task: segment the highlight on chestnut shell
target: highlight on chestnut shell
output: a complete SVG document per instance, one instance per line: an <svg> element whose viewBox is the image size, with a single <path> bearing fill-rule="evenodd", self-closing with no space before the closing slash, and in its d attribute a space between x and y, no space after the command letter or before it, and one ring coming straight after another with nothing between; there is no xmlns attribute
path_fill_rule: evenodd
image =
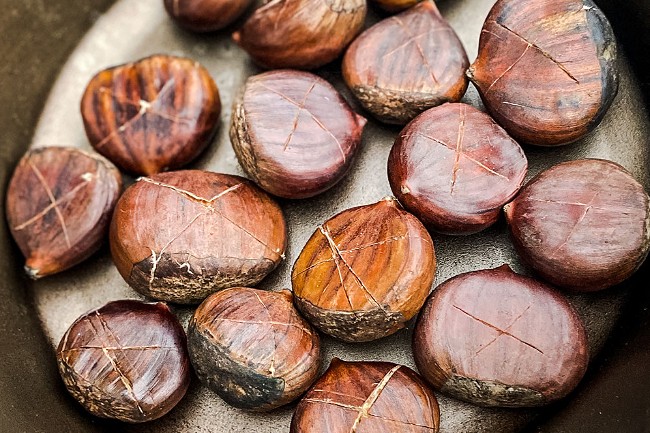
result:
<svg viewBox="0 0 650 433"><path fill-rule="evenodd" d="M287 228L281 209L270 197L249 181L241 177L198 170L186 170L164 173L139 179L124 192L116 207L110 229L110 243L113 260L119 272L128 284L143 295L156 299L185 304L198 303L213 292L229 287L255 285L273 270L284 257L287 241Z"/></svg>
<svg viewBox="0 0 650 433"><path fill-rule="evenodd" d="M99 155L85 152L75 148L51 146L33 149L27 152L21 159L14 171L8 187L5 206L8 225L12 235L26 259L25 269L29 277L36 279L66 270L88 258L99 249L105 240L113 210L122 187L121 175L109 161Z"/></svg>
<svg viewBox="0 0 650 433"><path fill-rule="evenodd" d="M522 260L543 278L553 284L570 290L587 292L605 289L620 283L629 277L640 267L647 256L650 248L650 198L642 185L626 170L614 162L596 159L587 159L566 162L556 165L541 173L529 182L512 202L505 206L505 213L514 245Z"/></svg>
<svg viewBox="0 0 650 433"><path fill-rule="evenodd" d="M239 287L225 290L211 295L196 310L190 322L188 333L190 359L200 380L232 406L242 409L257 411L267 411L291 402L305 392L317 377L320 363L320 340L318 334L294 309L291 291L271 292Z"/></svg>
<svg viewBox="0 0 650 433"><path fill-rule="evenodd" d="M181 26L191 31L198 32L210 32L222 29L232 23L243 14L252 3L253 0L164 0L164 5L167 12L174 21Z"/></svg>
<svg viewBox="0 0 650 433"><path fill-rule="evenodd" d="M419 316L413 338L413 351L418 369L428 382L445 394L482 406L509 407L531 407L544 405L564 397L576 387L586 371L589 360L586 331L577 313L563 296L542 282L514 273L506 264L498 268L476 271L459 275L448 280L435 289Z"/></svg>
<svg viewBox="0 0 650 433"><path fill-rule="evenodd" d="M490 114L519 142L544 146L564 145L580 139L599 124L617 94L619 79L616 40L610 24L600 9L590 0L544 0L532 2L525 0L498 0L487 17L480 38L478 57L468 72Z"/></svg>
<svg viewBox="0 0 650 433"><path fill-rule="evenodd" d="M188 389L191 377L191 368L186 346L186 338L183 329L167 306L162 303L151 304L132 300L122 300L108 303L104 306L81 316L69 328L61 340L56 353L60 374L70 394L92 415L132 423L139 423L157 419L168 413L183 397Z"/></svg>
<svg viewBox="0 0 650 433"><path fill-rule="evenodd" d="M431 289L435 274L436 264L433 242L426 229L418 219L402 209L395 199L390 197L373 204L356 207L341 212L318 227L301 252L292 269L292 282L295 304L307 319L322 332L347 342L359 342L375 340L397 332L419 311Z"/></svg>
<svg viewBox="0 0 650 433"><path fill-rule="evenodd" d="M380 121L393 124L405 124L426 109L448 102L458 102L465 93L468 85L466 74L469 64L465 49L452 27L446 22L432 1L426 0L399 14L381 21L362 33L347 49L342 66L344 80L360 103Z"/></svg>

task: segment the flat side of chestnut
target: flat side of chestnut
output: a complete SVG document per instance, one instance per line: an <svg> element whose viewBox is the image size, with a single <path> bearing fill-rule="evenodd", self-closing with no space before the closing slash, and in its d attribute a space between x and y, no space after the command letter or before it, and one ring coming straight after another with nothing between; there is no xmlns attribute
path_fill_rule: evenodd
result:
<svg viewBox="0 0 650 433"><path fill-rule="evenodd" d="M251 4L253 0L188 0L184 1L174 0L164 0L164 5L167 12L173 20L181 26L191 31L198 32L210 32L222 29L230 24L243 14Z"/></svg>
<svg viewBox="0 0 650 433"><path fill-rule="evenodd" d="M347 84L364 107L382 122L403 125L428 108L447 102L459 101L467 89L468 81L465 75L469 62L462 44L453 29L444 19L433 2L427 0L419 3L401 14L385 19L364 32L350 45L343 59L343 76Z"/></svg>

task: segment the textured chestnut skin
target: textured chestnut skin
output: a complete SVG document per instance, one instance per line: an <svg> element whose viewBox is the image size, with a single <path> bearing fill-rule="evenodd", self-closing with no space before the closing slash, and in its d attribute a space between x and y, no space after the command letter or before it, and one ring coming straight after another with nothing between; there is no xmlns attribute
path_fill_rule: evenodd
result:
<svg viewBox="0 0 650 433"><path fill-rule="evenodd" d="M243 285L255 285L274 269L284 257L287 239L286 224L280 208L269 196L242 177L196 170L160 173L149 178L141 178L125 192L118 202L111 225L110 242L113 259L122 277L137 291L151 298L180 303L198 303L216 290Z"/></svg>
<svg viewBox="0 0 650 433"><path fill-rule="evenodd" d="M438 404L435 395L418 375L410 368L386 362L345 362L334 358L329 368L299 403L292 419L290 433L420 433L424 431L435 433L439 431L440 417Z"/></svg>
<svg viewBox="0 0 650 433"><path fill-rule="evenodd" d="M317 377L320 361L320 340L318 334L294 309L291 291L273 292L238 287L225 290L211 295L197 309L190 322L188 333L190 357L198 377L228 403L238 408L257 411L267 411L290 402L305 392Z"/></svg>
<svg viewBox="0 0 650 433"><path fill-rule="evenodd" d="M540 406L563 397L573 390L585 373L588 363L587 339L583 324L575 311L564 297L543 283L513 272L506 264L498 268L465 273L452 278L435 289L419 316L413 338L413 350L418 370L434 387L449 395L481 406L524 407Z"/></svg>
<svg viewBox="0 0 650 433"><path fill-rule="evenodd" d="M525 0L498 0L486 20L480 37L478 57L467 73L478 89L483 101L491 115L518 141L543 146L563 145L578 140L598 125L617 94L619 79L616 41L611 26L601 11L591 0L545 0L533 2Z"/></svg>
<svg viewBox="0 0 650 433"><path fill-rule="evenodd" d="M417 218L402 209L394 198L388 198L377 203L348 209L333 217L318 227L303 249L295 263L292 272L292 282L296 306L310 322L324 333L348 342L371 341L394 333L403 327L420 309L429 293L435 276L436 264L433 243L429 234Z"/></svg>
<svg viewBox="0 0 650 433"><path fill-rule="evenodd" d="M310 73L291 70L278 70L249 77L242 92L234 104L230 135L232 144L239 161L246 172L261 188L274 195L286 198L302 198L311 197L325 191L341 180L348 171L360 146L362 133L367 119L354 113L335 88L322 78Z"/></svg>
<svg viewBox="0 0 650 433"><path fill-rule="evenodd" d="M543 278L555 285L577 291L594 291L608 288L625 280L639 268L647 256L650 248L650 198L642 186L621 166L610 161L594 159L587 159L561 163L543 172L529 182L512 202L504 207L513 242L521 258Z"/></svg>
<svg viewBox="0 0 650 433"><path fill-rule="evenodd" d="M25 270L30 277L36 279L63 271L86 259L101 247L106 236L112 212L121 190L122 182L119 172L110 162L100 156L69 147L44 147L28 151L19 162L9 184L6 201L6 214L11 233L26 259Z"/></svg>
<svg viewBox="0 0 650 433"><path fill-rule="evenodd" d="M428 226L439 232L451 234L471 234L482 230L497 222L502 206L513 198L523 183L527 170L527 160L521 147L499 126L486 114L464 103L452 103L433 108L416 117L397 137L388 159L388 175L392 191L402 204Z"/></svg>
<svg viewBox="0 0 650 433"><path fill-rule="evenodd" d="M332 61L337 58L362 29L367 11L366 0L271 0L256 10L239 31L233 33L233 40L245 50L259 66L271 69L285 68L314 69Z"/></svg>
<svg viewBox="0 0 650 433"><path fill-rule="evenodd" d="M424 110L443 103L459 101L466 92L468 81L465 75L469 65L467 55L456 33L440 14L434 3L426 0L400 14L383 20L361 34L349 47L344 57L342 68L345 82L364 107L382 122L404 125Z"/></svg>
<svg viewBox="0 0 650 433"><path fill-rule="evenodd" d="M173 20L181 26L191 31L198 32L209 32L219 30L229 25L242 15L251 4L253 0L164 0L164 5L167 12Z"/></svg>
<svg viewBox="0 0 650 433"><path fill-rule="evenodd" d="M388 12L398 12L411 7L424 0L372 0L373 4Z"/></svg>
<svg viewBox="0 0 650 433"><path fill-rule="evenodd" d="M217 129L221 107L218 89L207 70L191 59L161 55L155 55L136 62L105 69L92 78L85 91L81 103L81 112L87 136L92 146L122 169L131 173L149 175L183 166L198 156L212 140Z"/></svg>
<svg viewBox="0 0 650 433"><path fill-rule="evenodd" d="M57 360L60 373L69 392L87 411L96 416L134 423L150 421L161 417L170 411L184 396L189 386L191 368L186 346L186 338L182 327L166 305L162 303L151 304L132 300L123 300L109 303L78 318L65 333L57 349Z"/></svg>

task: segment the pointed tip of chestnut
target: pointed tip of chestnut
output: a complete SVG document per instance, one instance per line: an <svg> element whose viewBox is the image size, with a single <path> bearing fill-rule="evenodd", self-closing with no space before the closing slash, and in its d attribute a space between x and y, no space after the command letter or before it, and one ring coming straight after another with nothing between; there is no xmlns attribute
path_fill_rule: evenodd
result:
<svg viewBox="0 0 650 433"><path fill-rule="evenodd" d="M355 118L358 125L360 129L363 129L367 123L368 119L363 116L357 113L354 113Z"/></svg>
<svg viewBox="0 0 650 433"><path fill-rule="evenodd" d="M475 82L475 78L474 73L475 75L475 64L472 64L467 70L465 74L468 79L472 82L474 83Z"/></svg>
<svg viewBox="0 0 650 433"><path fill-rule="evenodd" d="M510 273L514 273L513 269L511 268L510 264L505 263L493 269L496 271Z"/></svg>
<svg viewBox="0 0 650 433"><path fill-rule="evenodd" d="M290 290L286 288L283 289L278 292L278 293L285 297L289 302L293 302L293 292Z"/></svg>
<svg viewBox="0 0 650 433"><path fill-rule="evenodd" d="M231 38L237 45L241 45L241 33L240 31L236 31L231 34Z"/></svg>
<svg viewBox="0 0 650 433"><path fill-rule="evenodd" d="M330 364L329 368L335 367L342 364L346 362L347 361L341 360L341 359L337 357L333 357L330 362Z"/></svg>
<svg viewBox="0 0 650 433"><path fill-rule="evenodd" d="M25 264L24 269L24 270L28 277L32 280L37 280L43 277L43 275L39 275L40 271L38 268L36 268L26 265Z"/></svg>
<svg viewBox="0 0 650 433"><path fill-rule="evenodd" d="M426 0L421 2L417 5L413 7L420 7L420 8L428 10L430 12L434 13L439 16L441 15L438 8L434 1L430 0Z"/></svg>

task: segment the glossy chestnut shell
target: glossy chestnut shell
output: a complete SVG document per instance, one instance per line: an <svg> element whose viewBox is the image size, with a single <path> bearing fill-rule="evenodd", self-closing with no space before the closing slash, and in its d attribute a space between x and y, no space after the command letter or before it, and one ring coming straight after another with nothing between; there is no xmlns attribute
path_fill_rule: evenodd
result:
<svg viewBox="0 0 650 433"><path fill-rule="evenodd" d="M252 0L164 0L164 5L167 12L179 25L191 31L200 32L209 32L219 30L229 25L245 12L247 8L251 5Z"/></svg>
<svg viewBox="0 0 650 433"><path fill-rule="evenodd" d="M388 12L398 12L411 7L424 0L372 0L371 3L375 5Z"/></svg>

